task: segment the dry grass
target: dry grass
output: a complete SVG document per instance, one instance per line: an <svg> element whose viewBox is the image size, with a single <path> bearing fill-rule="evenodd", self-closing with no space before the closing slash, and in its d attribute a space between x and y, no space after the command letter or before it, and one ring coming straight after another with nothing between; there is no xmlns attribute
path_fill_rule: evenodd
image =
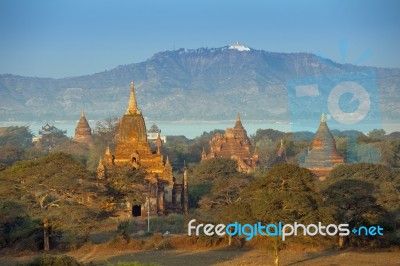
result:
<svg viewBox="0 0 400 266"><path fill-rule="evenodd" d="M270 242L263 239L257 239L248 243L243 249L227 247L225 239L216 239L181 236L174 236L162 237L159 235L155 235L149 238L140 240L136 239L132 240L128 243L121 238L120 241L115 240L107 244L95 245L91 248L91 252L85 251L83 253L75 252L67 254L73 256L83 262L93 262L100 265L115 264L120 261L128 262L131 261L136 261L144 263L156 263L162 265L240 265L272 265L273 257ZM344 250L340 250L330 247L331 242L327 241L313 241L305 239L303 243L288 243L284 250L280 252L281 261L281 265L375 265L400 265L400 249L384 250L356 250L352 249Z"/></svg>
<svg viewBox="0 0 400 266"><path fill-rule="evenodd" d="M257 239L247 243L243 249L227 247L224 239L201 238L182 236L172 236L164 237L157 234L151 237L139 239L132 239L128 242L121 237L117 237L106 243L97 244L87 243L77 250L65 254L74 257L80 261L86 263L92 262L98 265L115 265L119 262L130 262L135 261L143 263L156 263L160 265L217 265L221 266L236 265L272 265L273 258L272 251L269 241ZM304 240L304 243L288 243L284 250L280 252L281 265L355 265L400 265L400 249L374 250L366 250L354 249L340 250L329 247L329 242L315 241ZM18 263L25 263L31 261L40 254L34 253L25 254L21 253L17 256L3 251L0 255L0 265L14 265ZM54 251L51 253L61 255L61 252ZM322 242L322 247L317 244Z"/></svg>
<svg viewBox="0 0 400 266"><path fill-rule="evenodd" d="M132 252L123 252L119 254L114 254L109 257L106 256L99 260L94 260L95 264L104 265L111 263L135 261L145 263L156 263L162 265L190 265L194 266L201 265L217 265L221 266L240 265L272 265L273 260L272 254L259 250L244 250L224 248L198 251L184 251L180 250L168 251L156 251L152 250ZM305 252L285 251L281 251L281 265L308 265L312 266L327 265L383 265L388 266L400 265L400 253L388 251L375 252L345 251L330 250L330 251L315 252L309 253Z"/></svg>

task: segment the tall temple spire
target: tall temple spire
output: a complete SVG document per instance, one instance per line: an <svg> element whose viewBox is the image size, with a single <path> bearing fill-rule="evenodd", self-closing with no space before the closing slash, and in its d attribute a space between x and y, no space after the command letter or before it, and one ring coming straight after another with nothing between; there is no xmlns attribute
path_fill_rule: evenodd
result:
<svg viewBox="0 0 400 266"><path fill-rule="evenodd" d="M237 129L239 128L240 129L244 128L243 127L242 123L241 122L240 114L238 113L236 117L236 122L234 128Z"/></svg>
<svg viewBox="0 0 400 266"><path fill-rule="evenodd" d="M240 114L237 114L236 119L236 121L240 121L241 119L240 118Z"/></svg>
<svg viewBox="0 0 400 266"><path fill-rule="evenodd" d="M125 114L133 114L138 113L137 105L135 96L134 87L134 82L132 81L130 86L131 90L130 91L130 95L129 102L127 110Z"/></svg>
<svg viewBox="0 0 400 266"><path fill-rule="evenodd" d="M160 134L159 132L156 140L157 152L157 154L161 154L161 149L162 141L160 135Z"/></svg>

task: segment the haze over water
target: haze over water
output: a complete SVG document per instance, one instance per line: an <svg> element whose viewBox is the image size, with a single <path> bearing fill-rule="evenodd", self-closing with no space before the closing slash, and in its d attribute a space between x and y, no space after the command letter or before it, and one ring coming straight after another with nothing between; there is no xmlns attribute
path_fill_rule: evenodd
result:
<svg viewBox="0 0 400 266"><path fill-rule="evenodd" d="M231 121L192 121L188 122L176 121L171 121L155 122L161 131L161 135L172 136L180 136L182 135L190 139L200 136L205 132L208 132L217 129L225 130L227 128L232 128L235 123L234 119ZM275 129L283 132L304 131L315 132L319 125L319 120L312 124L302 125L294 125L287 122L255 121L247 121L242 119L242 123L247 132L248 136L255 134L258 129ZM32 133L37 137L38 132L47 122L36 122L38 121L24 122L0 122L0 127L17 126L29 126ZM73 137L75 133L75 128L78 121L52 121L48 124L56 126L58 129L67 130L66 136ZM383 129L388 133L400 130L400 125L396 124L384 124ZM378 127L375 125L366 125L366 128L354 128L354 130L362 131L363 133L367 133L373 129ZM88 120L92 130L95 129L96 124L96 120ZM149 129L154 122L152 121L146 121L146 128ZM337 128L331 127L331 129L336 129L343 130L343 128Z"/></svg>

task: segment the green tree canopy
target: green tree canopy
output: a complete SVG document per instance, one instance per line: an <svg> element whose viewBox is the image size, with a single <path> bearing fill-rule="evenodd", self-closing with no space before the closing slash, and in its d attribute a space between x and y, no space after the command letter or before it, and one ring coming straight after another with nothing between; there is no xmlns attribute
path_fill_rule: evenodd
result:
<svg viewBox="0 0 400 266"><path fill-rule="evenodd" d="M348 223L352 226L379 224L385 228L385 233L399 241L395 236L400 227L399 219L400 217L399 198L400 192L400 178L399 173L385 166L381 165L365 163L357 163L337 166L331 172L326 181L317 183L325 200L326 206L335 210L335 218L338 223Z"/></svg>
<svg viewBox="0 0 400 266"><path fill-rule="evenodd" d="M0 170L13 163L27 157L27 150L33 147L32 140L32 133L30 132L28 127L10 127L0 128Z"/></svg>
<svg viewBox="0 0 400 266"><path fill-rule="evenodd" d="M374 129L367 134L369 138L373 139L374 140L381 140L385 137L386 133L385 130L381 129Z"/></svg>
<svg viewBox="0 0 400 266"><path fill-rule="evenodd" d="M70 232L73 230L81 235L88 234L102 216L102 211L99 207L104 200L98 192L98 188L93 185L95 180L90 173L86 170L84 165L70 156L62 153L52 153L47 156L32 160L18 162L0 173L0 201L11 201L24 207L28 216L32 219L37 219L41 221L48 220L53 227L66 233Z"/></svg>
<svg viewBox="0 0 400 266"><path fill-rule="evenodd" d="M11 126L13 127L0 128L0 147L9 146L19 147L22 148L31 147L33 146L32 142L32 138L33 136L28 127L24 126Z"/></svg>
<svg viewBox="0 0 400 266"><path fill-rule="evenodd" d="M199 207L204 215L213 217L218 220L221 213L220 212L224 207L240 200L240 191L247 186L252 179L252 177L246 174L237 171L237 162L233 160L224 158L216 158L203 161L193 169L193 171L190 175L189 197L191 207Z"/></svg>
<svg viewBox="0 0 400 266"><path fill-rule="evenodd" d="M226 210L227 216L229 215L231 219L236 219L236 217L241 217L245 219L241 222L248 222L252 223L260 221L264 223L275 223L280 221L288 223L299 222L308 223L323 222L331 219L330 214L321 205L321 199L314 186L314 181L312 173L308 170L291 164L278 164L265 174L259 177L241 193L241 201L232 205ZM240 215L246 212L246 216Z"/></svg>

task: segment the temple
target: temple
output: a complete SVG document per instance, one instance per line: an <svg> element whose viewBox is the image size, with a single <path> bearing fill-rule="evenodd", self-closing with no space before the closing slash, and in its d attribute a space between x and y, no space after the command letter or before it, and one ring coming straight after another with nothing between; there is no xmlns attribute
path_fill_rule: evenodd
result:
<svg viewBox="0 0 400 266"><path fill-rule="evenodd" d="M344 163L344 157L338 152L336 148L336 144L335 140L328 127L326 121L326 117L323 113L321 117L320 125L316 133L312 142L312 148L308 152L305 158L304 163L300 164L301 167L307 168L313 172L316 176L321 181L325 180L329 173L335 165Z"/></svg>
<svg viewBox="0 0 400 266"><path fill-rule="evenodd" d="M161 134L161 130L154 122L153 124L147 132L147 139L152 142L155 143L156 143L158 138L160 138L163 144L167 142L167 140L166 136L162 136Z"/></svg>
<svg viewBox="0 0 400 266"><path fill-rule="evenodd" d="M81 116L81 117L75 129L75 135L73 139L74 141L78 142L85 143L89 144L93 142L92 133L92 131L85 116L85 114L83 110Z"/></svg>
<svg viewBox="0 0 400 266"><path fill-rule="evenodd" d="M201 161L218 157L228 158L236 160L238 163L238 171L249 172L254 170L259 160L257 153L252 154L251 147L249 140L247 136L247 133L242 124L239 115L237 115L235 126L232 128L227 128L224 134L216 133L212 138L210 142L210 152L208 155L204 149L203 149Z"/></svg>
<svg viewBox="0 0 400 266"><path fill-rule="evenodd" d="M54 134L66 134L67 132L67 130L61 130L57 128L54 126L49 125L49 123L46 123L46 125L42 126L42 128L38 133L43 136L45 135Z"/></svg>
<svg viewBox="0 0 400 266"><path fill-rule="evenodd" d="M65 134L67 133L67 130L62 130L48 123L46 123L38 132L39 136L32 138L32 142L35 143L35 147L41 149L50 150L54 148L57 144L58 140L61 138L66 138Z"/></svg>
<svg viewBox="0 0 400 266"><path fill-rule="evenodd" d="M149 204L142 203L133 205L127 204L132 207L131 212L132 216L141 216L146 214L148 210L146 206L150 205L150 215L159 215L171 213L181 213L187 210L188 197L187 184L187 175L186 170L184 173L183 184L176 184L172 171L172 167L167 156L165 163L161 151L161 141L157 141L157 151L152 151L148 141L146 128L143 116L137 106L133 82L132 81L128 108L120 120L115 149L113 152L109 147L106 149L104 157L100 160L98 168L98 179L107 179L115 170L128 169L131 171L143 171L145 175L144 180L140 180L140 183L148 183L140 193L149 200Z"/></svg>

